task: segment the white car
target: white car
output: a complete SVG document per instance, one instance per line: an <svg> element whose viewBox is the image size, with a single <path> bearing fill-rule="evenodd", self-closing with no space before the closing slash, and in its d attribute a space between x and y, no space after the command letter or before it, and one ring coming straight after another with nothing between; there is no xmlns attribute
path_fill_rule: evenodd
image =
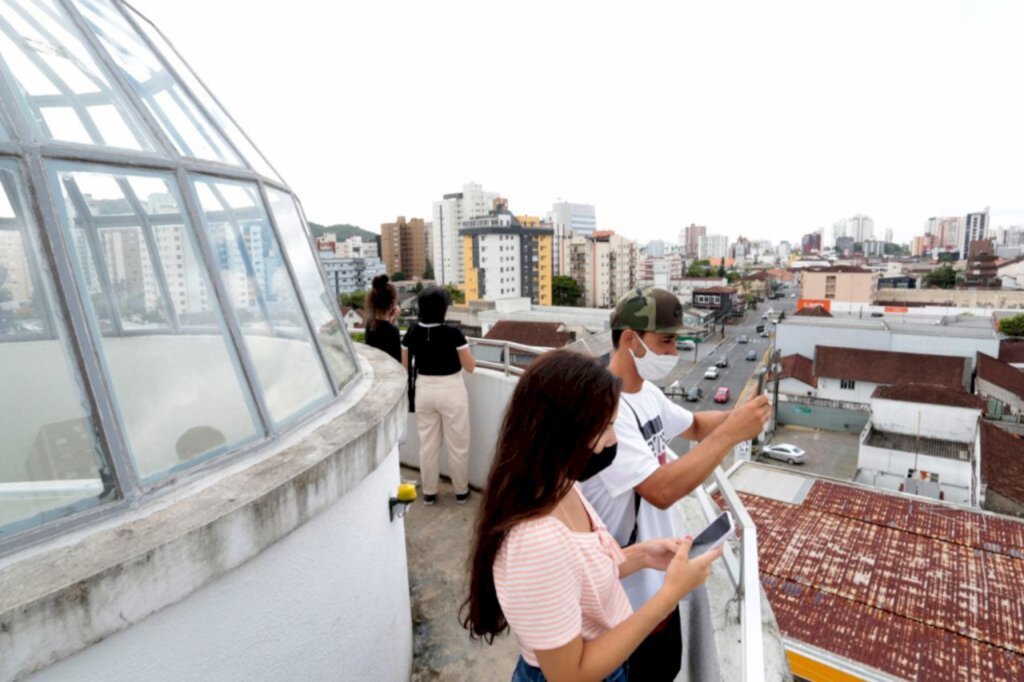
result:
<svg viewBox="0 0 1024 682"><path fill-rule="evenodd" d="M719 376L719 371L718 367L712 366L707 369L704 374L704 379L717 379Z"/></svg>
<svg viewBox="0 0 1024 682"><path fill-rule="evenodd" d="M760 452L765 456L792 464L801 464L805 462L806 458L806 454L804 450L792 444L781 443L764 447Z"/></svg>

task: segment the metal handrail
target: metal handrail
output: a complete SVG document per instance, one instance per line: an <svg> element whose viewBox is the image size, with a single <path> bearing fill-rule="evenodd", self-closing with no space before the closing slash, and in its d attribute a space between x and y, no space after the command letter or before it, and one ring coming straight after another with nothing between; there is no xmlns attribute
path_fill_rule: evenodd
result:
<svg viewBox="0 0 1024 682"><path fill-rule="evenodd" d="M732 549L727 543L722 557L729 576L735 588L740 607L741 653L743 680L749 682L764 682L764 649L756 527L728 477L740 462L737 462L727 473L717 466L712 475L713 481L708 487L701 486L697 488L697 498L708 521L712 520L721 512L710 497L715 491L720 492L733 518L737 528L742 531L739 542L739 558L735 556Z"/></svg>
<svg viewBox="0 0 1024 682"><path fill-rule="evenodd" d="M519 376L524 372L524 368L511 364L511 351L520 351L539 355L553 349L546 347L531 346L508 341L471 337L466 338L472 347L479 346L493 347L502 349L502 362L495 362L476 358L476 366L503 371L506 376L512 375Z"/></svg>

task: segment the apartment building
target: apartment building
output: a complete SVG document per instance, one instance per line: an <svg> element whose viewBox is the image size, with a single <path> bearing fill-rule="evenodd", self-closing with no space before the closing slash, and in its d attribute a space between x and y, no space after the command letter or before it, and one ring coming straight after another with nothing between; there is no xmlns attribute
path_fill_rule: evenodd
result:
<svg viewBox="0 0 1024 682"><path fill-rule="evenodd" d="M381 241L382 259L388 273L403 272L410 278L421 277L426 269L428 227L426 222L419 218L412 218L407 221L404 216L399 216L395 222L381 224Z"/></svg>
<svg viewBox="0 0 1024 682"><path fill-rule="evenodd" d="M876 275L869 270L854 266L830 266L805 268L801 273L801 298L834 300L849 303L861 303L870 304L875 288Z"/></svg>
<svg viewBox="0 0 1024 682"><path fill-rule="evenodd" d="M607 308L614 306L617 301L637 280L636 266L638 249L636 243L611 231L598 231L587 237L574 237L570 245L570 275L580 286L583 293L583 303L584 307Z"/></svg>
<svg viewBox="0 0 1024 682"><path fill-rule="evenodd" d="M464 281L464 267L463 240L459 233L465 220L487 215L493 206L493 201L499 197L497 193L484 191L481 185L471 182L464 185L461 192L445 194L441 201L434 202L431 241L435 279L442 285L461 285Z"/></svg>

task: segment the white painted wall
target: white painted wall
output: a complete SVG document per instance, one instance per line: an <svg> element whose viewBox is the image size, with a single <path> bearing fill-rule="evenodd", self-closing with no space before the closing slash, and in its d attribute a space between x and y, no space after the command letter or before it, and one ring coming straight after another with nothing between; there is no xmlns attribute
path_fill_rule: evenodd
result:
<svg viewBox="0 0 1024 682"><path fill-rule="evenodd" d="M974 443L981 410L940 405L914 403L903 401L876 398L871 400L872 420L878 430L917 436L920 427L920 436L967 443Z"/></svg>
<svg viewBox="0 0 1024 682"><path fill-rule="evenodd" d="M862 403L870 403L872 392L880 385L876 383L856 380L853 389L841 389L841 378L818 377L817 397L823 399Z"/></svg>
<svg viewBox="0 0 1024 682"><path fill-rule="evenodd" d="M817 393L817 389L814 387L794 378L780 379L779 386L779 392L781 393L806 397L809 393L814 397Z"/></svg>
<svg viewBox="0 0 1024 682"><path fill-rule="evenodd" d="M506 299L517 299L522 297L520 240L518 236L502 234L484 234L477 237L479 248L479 266L484 278L484 288L483 299L491 301Z"/></svg>
<svg viewBox="0 0 1024 682"><path fill-rule="evenodd" d="M518 379L515 375L506 376L501 372L479 368L471 374L462 373L469 395L471 440L469 458L469 481L472 486L481 488L485 485L493 457L497 436L503 420L505 410ZM410 414L408 427L405 438L400 445L401 463L419 468L419 442L414 414ZM446 452L442 446L441 475L447 475L448 469Z"/></svg>
<svg viewBox="0 0 1024 682"><path fill-rule="evenodd" d="M35 682L102 679L106 682L240 680L361 680L407 682L412 666L412 629L403 521L390 522L387 501L399 484L397 449L371 474L330 509L305 524L242 566L141 622L28 678ZM410 513L423 512L414 506Z"/></svg>
<svg viewBox="0 0 1024 682"><path fill-rule="evenodd" d="M972 486L972 462L955 460L926 455L874 447L861 443L858 452L858 468L884 472L901 477L905 477L909 469L939 474L939 486L956 486L970 490Z"/></svg>

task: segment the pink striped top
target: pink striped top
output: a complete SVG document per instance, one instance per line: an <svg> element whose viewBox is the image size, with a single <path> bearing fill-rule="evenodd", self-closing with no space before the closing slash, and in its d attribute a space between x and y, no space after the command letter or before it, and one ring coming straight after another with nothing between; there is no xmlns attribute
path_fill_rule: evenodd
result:
<svg viewBox="0 0 1024 682"><path fill-rule="evenodd" d="M633 612L618 575L618 566L626 559L621 549L575 484L574 488L582 501L591 521L594 532L574 532L559 520L549 516L524 521L511 529L496 557L493 568L497 596L503 612L517 639L523 658L532 665L538 666L534 651L554 649L566 645L580 634L585 641L593 639L625 620Z"/></svg>

